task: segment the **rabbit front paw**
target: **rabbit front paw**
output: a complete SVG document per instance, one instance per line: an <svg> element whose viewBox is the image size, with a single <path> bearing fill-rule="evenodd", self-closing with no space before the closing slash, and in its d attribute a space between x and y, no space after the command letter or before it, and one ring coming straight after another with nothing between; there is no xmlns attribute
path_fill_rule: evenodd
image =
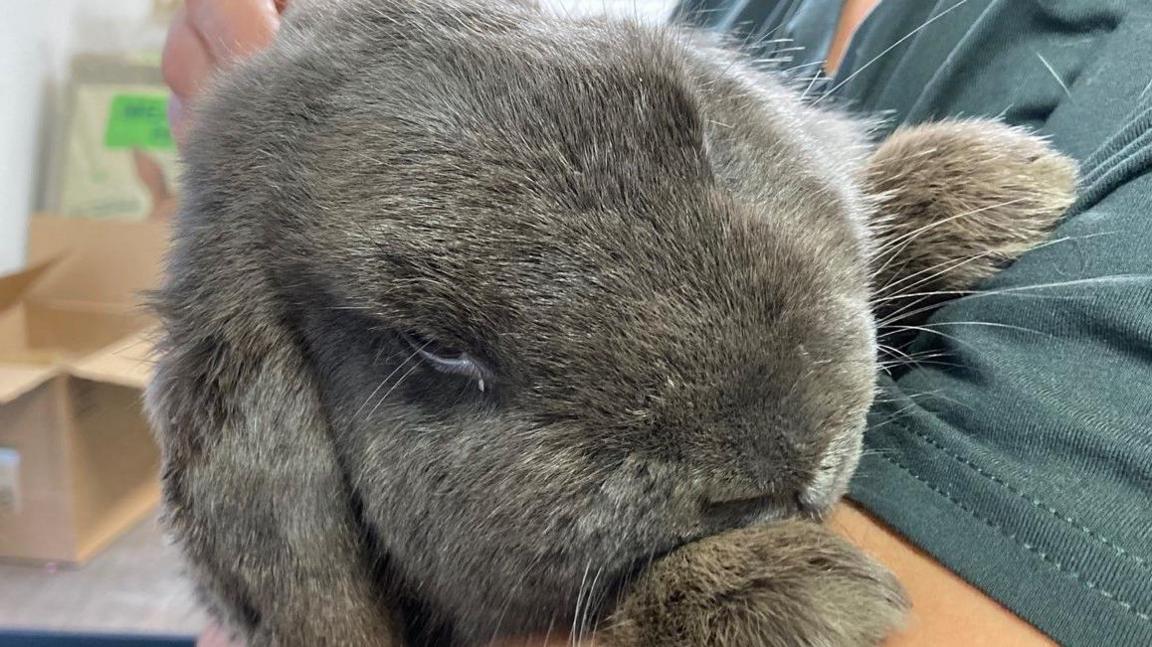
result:
<svg viewBox="0 0 1152 647"><path fill-rule="evenodd" d="M878 219L874 227L879 247L880 289L924 291L926 284L932 289L968 290L1025 252L1042 243L1076 198L1077 164L1050 146L1044 139L1028 131L988 119L944 121L900 128L878 147L868 164L867 191L878 199ZM907 277L916 277L916 285L908 284Z"/></svg>
<svg viewBox="0 0 1152 647"><path fill-rule="evenodd" d="M857 647L878 645L902 621L907 605L901 586L888 571L815 522L783 521L729 532L684 546L653 565L637 580L600 633L606 645L617 647Z"/></svg>

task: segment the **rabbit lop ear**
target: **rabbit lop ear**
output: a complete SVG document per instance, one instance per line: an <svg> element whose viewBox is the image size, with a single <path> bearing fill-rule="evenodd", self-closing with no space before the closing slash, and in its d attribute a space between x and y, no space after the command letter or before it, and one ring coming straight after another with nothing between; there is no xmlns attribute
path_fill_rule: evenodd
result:
<svg viewBox="0 0 1152 647"><path fill-rule="evenodd" d="M147 403L162 449L166 523L186 556L204 599L215 616L254 645L401 645L396 616L373 586L362 537L351 509L349 490L339 469L310 369L284 328L259 313L223 309L203 302L211 270L177 261L170 285L155 298L166 327L156 372L147 394Z"/></svg>
<svg viewBox="0 0 1152 647"><path fill-rule="evenodd" d="M879 249L872 262L877 309L882 321L910 323L909 317L922 318L935 303L968 291L1029 249L1042 242L1075 197L1077 164L1054 150L1040 137L989 119L941 122L899 129L878 147L867 164L866 191L878 200L877 220L873 223ZM932 298L924 293L941 293Z"/></svg>

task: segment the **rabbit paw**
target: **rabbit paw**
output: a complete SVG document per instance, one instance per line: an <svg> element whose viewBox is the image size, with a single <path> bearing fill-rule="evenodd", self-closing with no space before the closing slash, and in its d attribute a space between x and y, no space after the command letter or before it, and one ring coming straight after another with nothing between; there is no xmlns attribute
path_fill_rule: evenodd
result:
<svg viewBox="0 0 1152 647"><path fill-rule="evenodd" d="M846 542L813 522L784 521L733 531L687 545L654 564L634 585L601 631L604 642L611 647L851 647L878 645L901 622L907 605L900 585L891 574Z"/></svg>
<svg viewBox="0 0 1152 647"><path fill-rule="evenodd" d="M1077 168L1075 162L1051 148L1045 140L1025 130L989 120L942 121L899 129L876 149L868 164L867 191L878 200L876 231L878 242L878 286L881 290L904 277L916 276L918 293L927 289L966 290L995 273L999 268L1045 240L1052 228L1075 199Z"/></svg>

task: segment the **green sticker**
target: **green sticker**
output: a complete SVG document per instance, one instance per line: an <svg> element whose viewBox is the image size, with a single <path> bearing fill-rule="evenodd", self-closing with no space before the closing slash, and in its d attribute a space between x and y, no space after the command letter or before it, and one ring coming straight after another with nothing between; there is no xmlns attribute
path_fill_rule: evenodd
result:
<svg viewBox="0 0 1152 647"><path fill-rule="evenodd" d="M106 148L170 149L174 146L167 119L168 96L149 94L121 94L114 97L111 103L105 138Z"/></svg>

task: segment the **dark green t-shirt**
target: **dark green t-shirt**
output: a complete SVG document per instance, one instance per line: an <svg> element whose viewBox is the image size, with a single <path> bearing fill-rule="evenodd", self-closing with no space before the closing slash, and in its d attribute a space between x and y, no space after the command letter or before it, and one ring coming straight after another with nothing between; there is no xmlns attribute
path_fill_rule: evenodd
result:
<svg viewBox="0 0 1152 647"><path fill-rule="evenodd" d="M851 496L950 568L1064 645L1152 646L1152 172L1152 0L884 0L859 31L837 77L823 86L845 104L863 113L890 115L892 126L954 116L994 116L1036 129L1082 165L1081 198L1047 244L1025 255L974 294L946 305L928 323L938 334L924 333L908 350L937 358L881 379L881 391L866 439L867 450ZM828 0L741 2L693 0L712 27L730 30L756 4L787 6L779 27L797 39L826 18ZM821 55L827 40L817 40L813 48Z"/></svg>

